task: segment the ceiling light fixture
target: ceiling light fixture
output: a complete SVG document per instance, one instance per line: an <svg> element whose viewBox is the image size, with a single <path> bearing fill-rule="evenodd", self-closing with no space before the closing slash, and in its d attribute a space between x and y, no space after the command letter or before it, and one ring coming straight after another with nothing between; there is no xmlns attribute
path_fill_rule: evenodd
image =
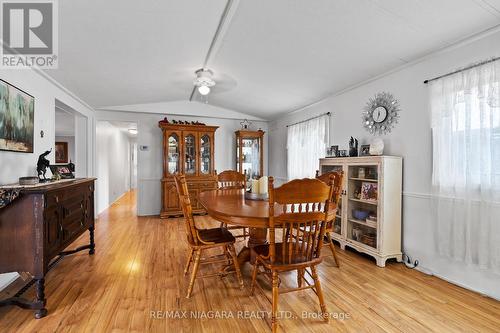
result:
<svg viewBox="0 0 500 333"><path fill-rule="evenodd" d="M195 73L197 77L196 78L193 82L193 83L197 88L198 86L198 92L202 95L208 95L210 92L212 87L216 85L216 82L212 79L213 73L210 69L200 69L195 72Z"/></svg>
<svg viewBox="0 0 500 333"><path fill-rule="evenodd" d="M198 92L202 95L208 95L210 92L210 87L205 85L203 85L198 87Z"/></svg>
<svg viewBox="0 0 500 333"><path fill-rule="evenodd" d="M133 135L137 135L138 131L137 129L131 128L127 130L129 131L128 132Z"/></svg>

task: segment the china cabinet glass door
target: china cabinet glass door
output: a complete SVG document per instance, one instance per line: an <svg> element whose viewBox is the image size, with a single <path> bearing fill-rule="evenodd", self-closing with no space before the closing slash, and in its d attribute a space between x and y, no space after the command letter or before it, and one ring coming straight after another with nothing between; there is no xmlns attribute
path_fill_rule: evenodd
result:
<svg viewBox="0 0 500 333"><path fill-rule="evenodd" d="M346 237L351 240L376 249L378 242L377 236L378 222L378 192L379 188L378 165L370 165L356 165L348 167L348 191L347 232Z"/></svg>
<svg viewBox="0 0 500 333"><path fill-rule="evenodd" d="M341 236L342 236L344 231L343 228L342 218L343 200L342 201L343 196L341 195L340 194L337 210L333 227L333 233L340 237ZM323 174L331 172L342 172L343 170L343 166L341 165L324 165L321 170L321 174ZM342 188L343 190L345 186L343 184ZM343 181L345 184L345 179Z"/></svg>
<svg viewBox="0 0 500 333"><path fill-rule="evenodd" d="M203 174L210 174L211 172L211 152L212 148L211 145L212 145L210 136L207 134L205 134L201 136L200 141L200 173Z"/></svg>
<svg viewBox="0 0 500 333"><path fill-rule="evenodd" d="M243 170L246 170L247 174L250 179L257 179L261 177L260 170L260 142L259 138L242 138L242 162Z"/></svg>
<svg viewBox="0 0 500 333"><path fill-rule="evenodd" d="M184 138L184 171L186 175L192 175L196 174L196 136L193 134L187 134Z"/></svg>
<svg viewBox="0 0 500 333"><path fill-rule="evenodd" d="M167 160L168 166L168 173L172 175L175 174L179 173L179 141L179 137L176 133L171 133L168 138L167 156L168 162Z"/></svg>

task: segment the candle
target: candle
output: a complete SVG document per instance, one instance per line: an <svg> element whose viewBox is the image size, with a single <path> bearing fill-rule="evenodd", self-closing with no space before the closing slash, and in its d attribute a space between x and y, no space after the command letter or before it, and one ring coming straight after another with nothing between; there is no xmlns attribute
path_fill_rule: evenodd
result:
<svg viewBox="0 0 500 333"><path fill-rule="evenodd" d="M251 192L254 193L259 193L259 182L258 180L252 179L251 182Z"/></svg>
<svg viewBox="0 0 500 333"><path fill-rule="evenodd" d="M268 192L268 177L266 176L264 176L259 179L259 193L262 194L267 194Z"/></svg>

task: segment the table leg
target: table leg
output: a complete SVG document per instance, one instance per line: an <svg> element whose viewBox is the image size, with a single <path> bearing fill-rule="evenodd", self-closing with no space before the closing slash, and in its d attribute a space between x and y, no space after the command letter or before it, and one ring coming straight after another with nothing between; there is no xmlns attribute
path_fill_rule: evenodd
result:
<svg viewBox="0 0 500 333"><path fill-rule="evenodd" d="M238 255L238 262L241 267L245 262L249 262L253 263L256 258L251 258L251 248L259 245L263 245L267 244L267 228L249 228L249 238L246 246L244 246Z"/></svg>

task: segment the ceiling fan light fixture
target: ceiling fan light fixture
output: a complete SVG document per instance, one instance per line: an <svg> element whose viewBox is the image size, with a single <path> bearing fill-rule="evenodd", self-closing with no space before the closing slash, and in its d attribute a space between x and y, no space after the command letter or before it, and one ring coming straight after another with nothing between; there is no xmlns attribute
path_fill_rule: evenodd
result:
<svg viewBox="0 0 500 333"><path fill-rule="evenodd" d="M207 95L209 94L211 89L209 88L211 87L204 85L202 85L198 87L198 92L202 95Z"/></svg>
<svg viewBox="0 0 500 333"><path fill-rule="evenodd" d="M207 95L209 94L211 90L210 88L216 85L216 83L212 78L213 73L211 70L207 69L200 69L195 72L195 73L197 77L196 78L193 82L193 83L197 88L198 86L198 92L202 95Z"/></svg>

